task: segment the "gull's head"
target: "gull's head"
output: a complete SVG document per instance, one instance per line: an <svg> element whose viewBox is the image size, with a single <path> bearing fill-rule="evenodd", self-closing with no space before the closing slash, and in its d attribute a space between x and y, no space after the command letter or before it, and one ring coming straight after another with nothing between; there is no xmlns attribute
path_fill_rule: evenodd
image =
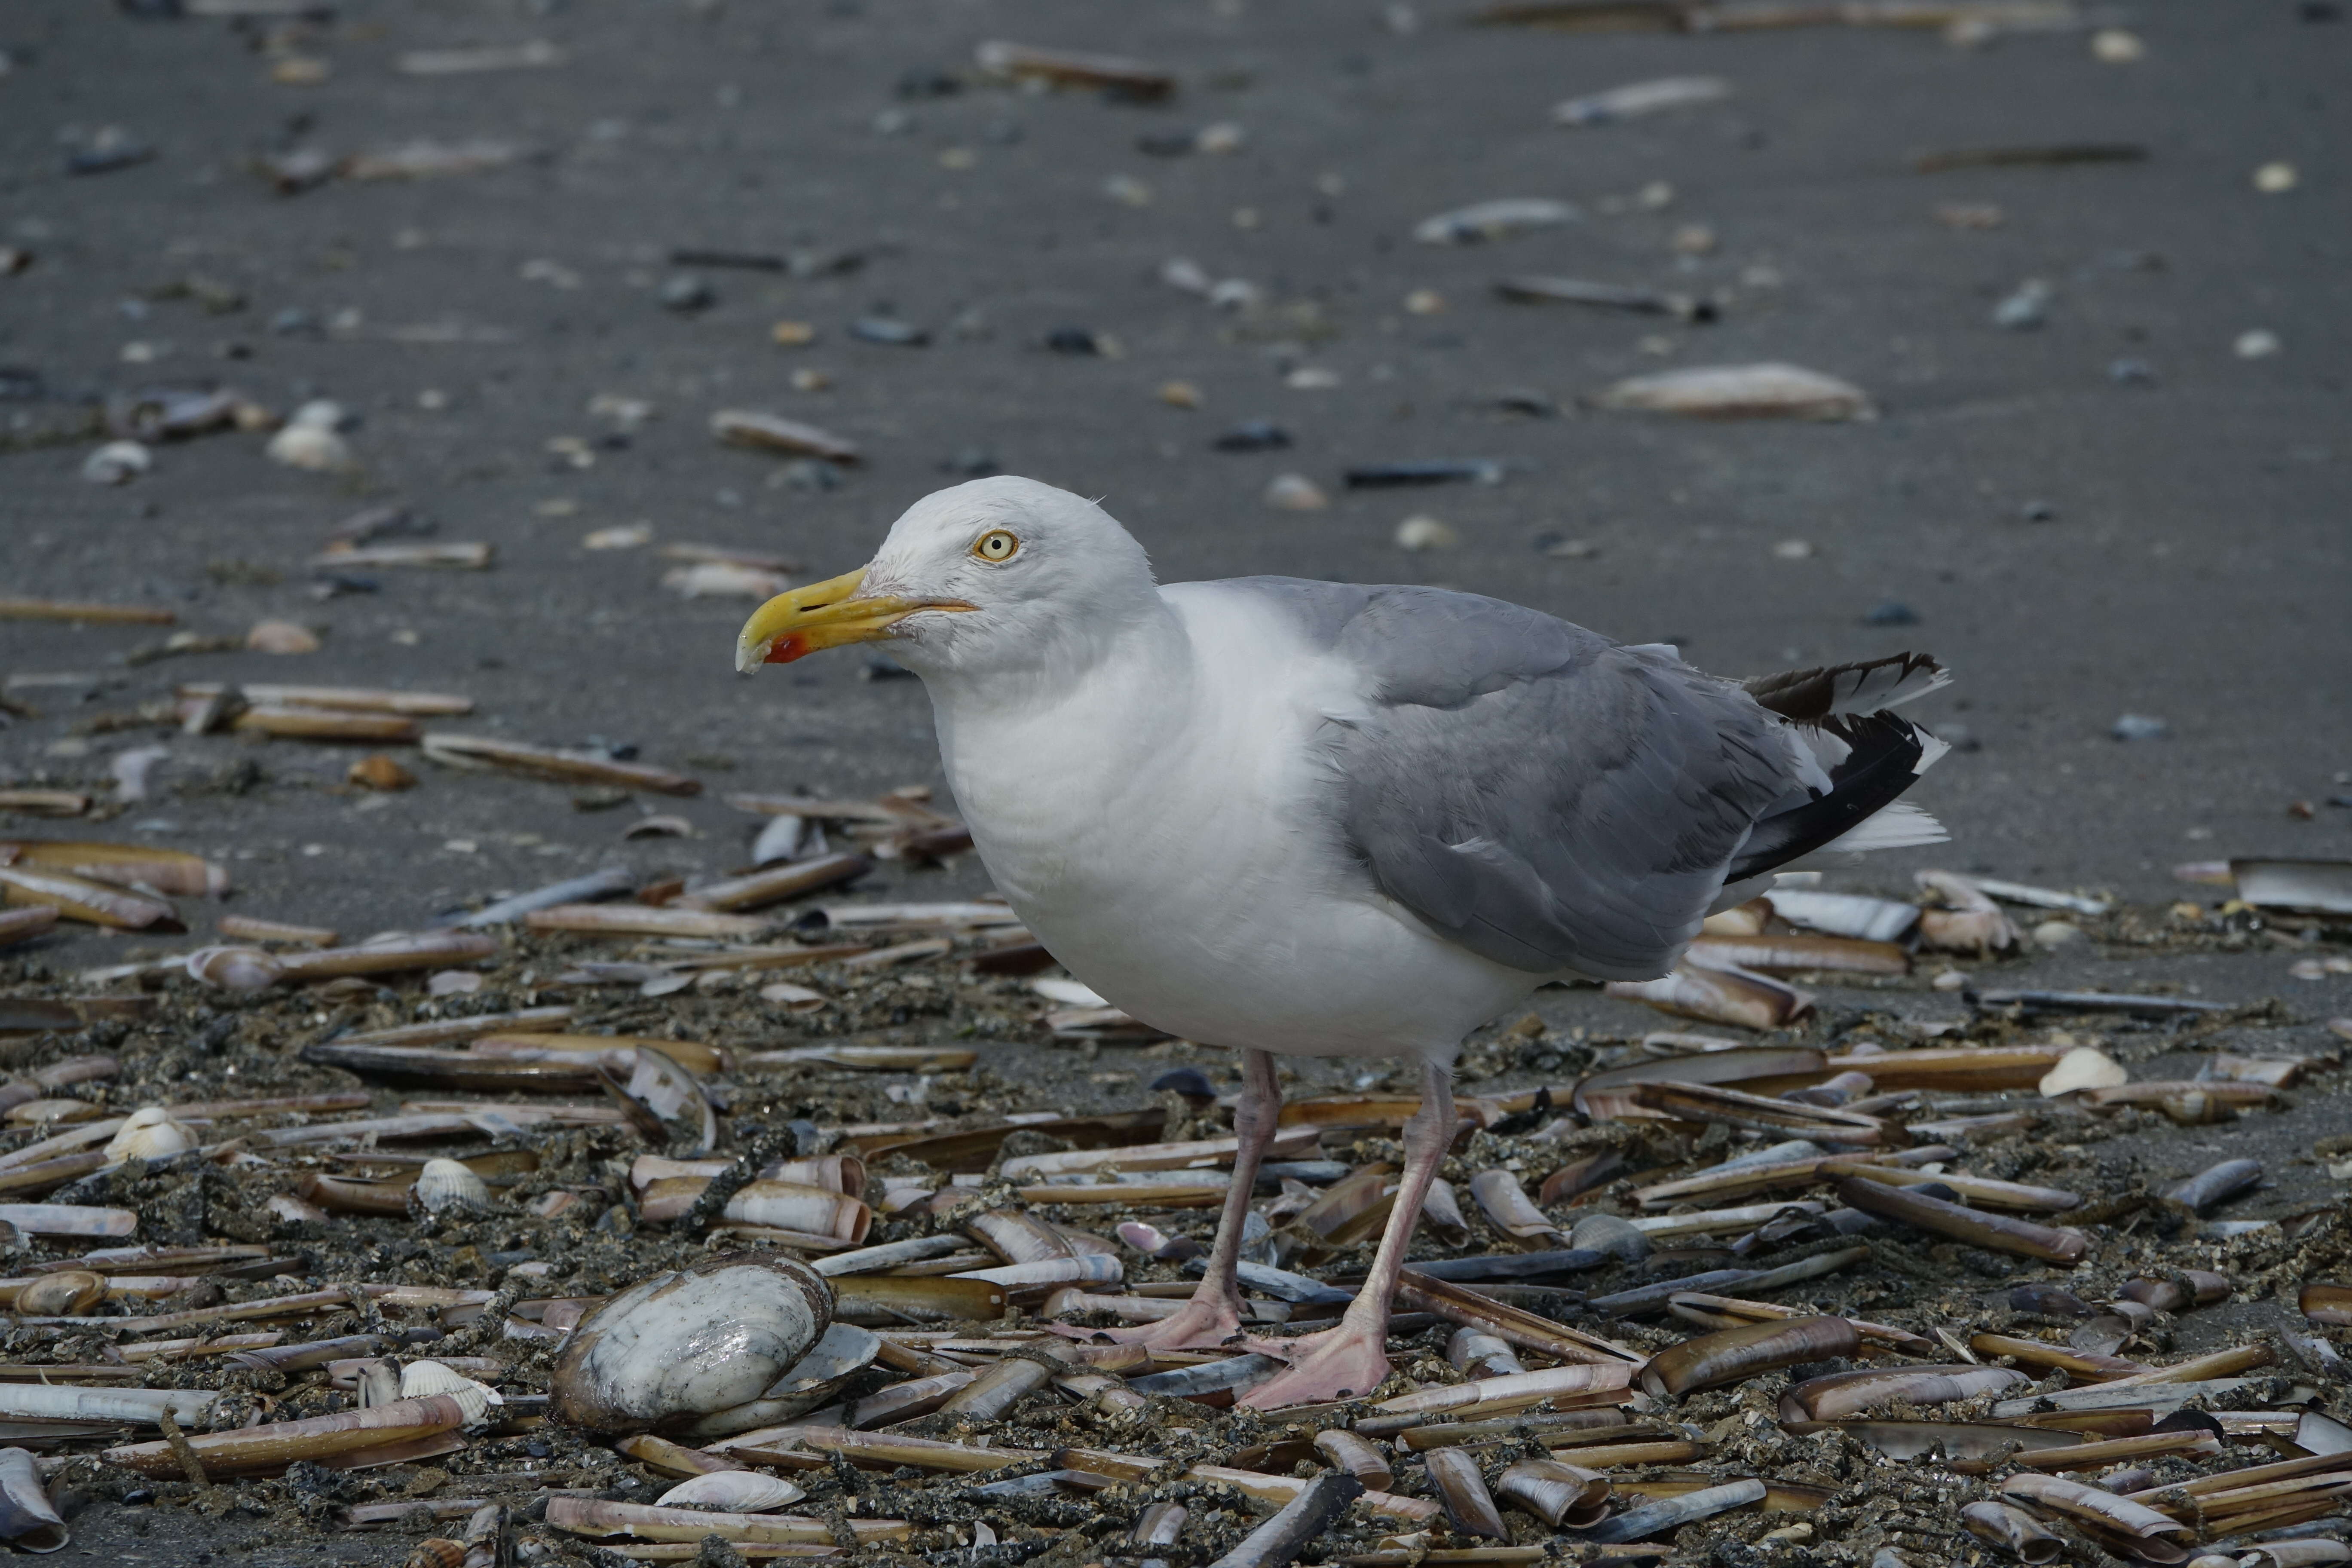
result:
<svg viewBox="0 0 2352 1568"><path fill-rule="evenodd" d="M924 676L1032 676L1082 668L1157 595L1145 552L1117 521L1086 499L1034 480L997 476L933 492L898 518L874 559L857 571L778 595L760 606L739 634L736 666L742 672L851 643L883 642L890 655Z"/></svg>

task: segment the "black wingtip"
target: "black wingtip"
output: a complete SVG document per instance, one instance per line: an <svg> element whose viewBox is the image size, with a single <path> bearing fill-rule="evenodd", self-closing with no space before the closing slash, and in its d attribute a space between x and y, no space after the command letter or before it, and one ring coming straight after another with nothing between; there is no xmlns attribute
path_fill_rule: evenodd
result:
<svg viewBox="0 0 2352 1568"><path fill-rule="evenodd" d="M1744 850L1725 873L1727 885L1772 870L1831 843L1901 796L1916 779L1929 742L1925 730L1884 710L1871 715L1832 715L1819 721L1819 727L1849 745L1849 755L1831 771L1832 790L1788 811L1759 821Z"/></svg>

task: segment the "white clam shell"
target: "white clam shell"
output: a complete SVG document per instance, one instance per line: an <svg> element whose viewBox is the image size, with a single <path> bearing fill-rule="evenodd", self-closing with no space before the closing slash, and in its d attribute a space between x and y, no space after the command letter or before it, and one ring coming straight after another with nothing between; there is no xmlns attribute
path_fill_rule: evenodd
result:
<svg viewBox="0 0 2352 1568"><path fill-rule="evenodd" d="M831 1325L810 1350L754 1400L706 1415L678 1429L680 1437L702 1442L788 1421L833 1401L856 1374L873 1363L882 1348L879 1337L863 1327L839 1322Z"/></svg>
<svg viewBox="0 0 2352 1568"><path fill-rule="evenodd" d="M443 1363L430 1359L411 1363L401 1370L399 1394L402 1399L442 1394L451 1395L466 1409L468 1425L481 1420L490 1405L503 1404L503 1397L492 1388L468 1378Z"/></svg>
<svg viewBox="0 0 2352 1568"><path fill-rule="evenodd" d="M667 1507L687 1504L714 1505L727 1512L755 1513L784 1508L806 1496L804 1489L782 1478L752 1470L733 1470L709 1473L690 1478L658 1497L656 1506Z"/></svg>
<svg viewBox="0 0 2352 1568"><path fill-rule="evenodd" d="M487 1182L461 1162L442 1158L426 1160L414 1184L417 1203L429 1213L436 1214L450 1209L482 1209L489 1207L490 1195Z"/></svg>
<svg viewBox="0 0 2352 1568"><path fill-rule="evenodd" d="M205 947L189 954L184 962L186 972L196 981L233 992L265 990L283 979L283 966L274 955L259 949L237 946Z"/></svg>
<svg viewBox="0 0 2352 1568"><path fill-rule="evenodd" d="M598 1432L635 1431L665 1424L677 1425L753 1401L807 1354L830 1325L835 1300L826 1281L796 1261L743 1252L710 1258L684 1270L657 1275L617 1294L580 1321L550 1383L555 1414L570 1425Z"/></svg>
<svg viewBox="0 0 2352 1568"><path fill-rule="evenodd" d="M190 1128L172 1118L164 1106L148 1106L132 1112L105 1147L104 1153L109 1162L125 1161L135 1158L154 1161L197 1147L197 1139Z"/></svg>

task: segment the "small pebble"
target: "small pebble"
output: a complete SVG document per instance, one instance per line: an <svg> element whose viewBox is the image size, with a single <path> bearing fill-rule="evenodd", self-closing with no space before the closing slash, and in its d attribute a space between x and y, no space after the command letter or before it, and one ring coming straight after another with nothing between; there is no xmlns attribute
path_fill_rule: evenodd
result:
<svg viewBox="0 0 2352 1568"><path fill-rule="evenodd" d="M1911 606L1900 601L1886 601L1873 607L1864 617L1865 623L1872 626L1906 626L1919 624L1920 616Z"/></svg>
<svg viewBox="0 0 2352 1568"><path fill-rule="evenodd" d="M1408 293L1403 301L1403 308L1412 315L1424 316L1441 313L1447 308L1445 299L1436 289L1418 289Z"/></svg>
<svg viewBox="0 0 2352 1568"><path fill-rule="evenodd" d="M1964 989L1969 984L1969 975L1956 969L1946 969L1936 974L1931 981L1931 987L1937 992L1949 993Z"/></svg>
<svg viewBox="0 0 2352 1568"><path fill-rule="evenodd" d="M2252 175L2252 184L2258 192L2267 195L2284 194L2294 190L2299 184L2299 173L2294 164L2283 161L2273 161L2259 167Z"/></svg>
<svg viewBox="0 0 2352 1568"><path fill-rule="evenodd" d="M2023 331L2037 329L2046 323L2049 305L2054 297L2054 289L2045 280L2029 279L1996 306L1991 316L1992 323L2006 330Z"/></svg>
<svg viewBox="0 0 2352 1568"><path fill-rule="evenodd" d="M2032 928L2032 936L2036 944L2044 948L2054 949L2084 941L2084 934L2079 927L2069 921L2053 920L2039 923Z"/></svg>
<svg viewBox="0 0 2352 1568"><path fill-rule="evenodd" d="M1304 476L1287 472L1277 477L1267 485L1264 499L1266 504L1280 510L1298 511L1325 510L1330 503L1323 490Z"/></svg>
<svg viewBox="0 0 2352 1568"><path fill-rule="evenodd" d="M1286 448L1293 443L1287 432L1267 421L1252 419L1236 426L1216 437L1213 444L1216 450L1231 452L1246 452Z"/></svg>
<svg viewBox="0 0 2352 1568"><path fill-rule="evenodd" d="M1162 402L1171 406L1189 410L1199 407L1202 400L1200 389L1192 383L1179 380L1163 383L1157 393Z"/></svg>
<svg viewBox="0 0 2352 1568"><path fill-rule="evenodd" d="M1407 518L1399 524L1394 534L1394 542L1398 547L1410 552L1420 552L1452 549L1459 543L1459 535L1455 530L1440 520L1424 514Z"/></svg>
<svg viewBox="0 0 2352 1568"><path fill-rule="evenodd" d="M717 293L706 279L692 274L677 274L666 279L659 288L658 298L664 308L682 313L692 313L707 310L717 302Z"/></svg>
<svg viewBox="0 0 2352 1568"><path fill-rule="evenodd" d="M2116 740L2126 742L2155 740L2168 737L2170 732L2169 721L2157 717L2126 713L2117 718L2111 727L2111 734Z"/></svg>
<svg viewBox="0 0 2352 1568"><path fill-rule="evenodd" d="M2275 332L2265 329L2255 329L2241 333L2233 342L2233 352L2238 358L2251 360L2274 356L2282 351L2282 341Z"/></svg>
<svg viewBox="0 0 2352 1568"><path fill-rule="evenodd" d="M2146 51L2144 43L2137 35L2120 28L2103 28L2094 33L2090 41L2091 50L2095 59L2103 63L2126 64L2137 62L2144 58Z"/></svg>
<svg viewBox="0 0 2352 1568"><path fill-rule="evenodd" d="M1810 542L1801 539L1790 539L1776 542L1771 549L1771 554L1777 559L1788 561L1801 561L1811 559L1815 553L1815 548Z"/></svg>
<svg viewBox="0 0 2352 1568"><path fill-rule="evenodd" d="M83 480L97 484L120 485L149 471L152 466L152 457L148 447L135 441L117 441L105 444L90 453L82 464L80 471Z"/></svg>
<svg viewBox="0 0 2352 1568"><path fill-rule="evenodd" d="M779 346L793 347L805 345L814 341L815 331L812 323L793 320L782 320L774 323L771 330L771 340Z"/></svg>

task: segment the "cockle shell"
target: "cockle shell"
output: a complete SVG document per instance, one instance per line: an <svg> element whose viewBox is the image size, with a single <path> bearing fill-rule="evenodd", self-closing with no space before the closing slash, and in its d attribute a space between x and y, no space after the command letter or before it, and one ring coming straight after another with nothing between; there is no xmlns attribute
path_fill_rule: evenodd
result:
<svg viewBox="0 0 2352 1568"><path fill-rule="evenodd" d="M401 1370L398 1394L403 1399L445 1394L456 1399L467 1412L468 1425L482 1420L490 1405L503 1404L503 1397L492 1388L467 1377L440 1362L427 1359L411 1363Z"/></svg>
<svg viewBox="0 0 2352 1568"><path fill-rule="evenodd" d="M197 1146L197 1139L190 1128L173 1119L163 1106L148 1106L132 1112L105 1147L104 1155L111 1163L136 1158L153 1162Z"/></svg>
<svg viewBox="0 0 2352 1568"><path fill-rule="evenodd" d="M682 1423L755 1400L813 1347L831 1324L835 1296L825 1280L796 1261L744 1252L712 1258L686 1269L654 1276L617 1294L580 1321L549 1384L556 1415L572 1425L597 1432L627 1432Z"/></svg>
<svg viewBox="0 0 2352 1568"><path fill-rule="evenodd" d="M450 1209L480 1210L490 1206L490 1192L484 1179L461 1162L442 1158L426 1160L413 1185L417 1202L427 1213L438 1214Z"/></svg>

